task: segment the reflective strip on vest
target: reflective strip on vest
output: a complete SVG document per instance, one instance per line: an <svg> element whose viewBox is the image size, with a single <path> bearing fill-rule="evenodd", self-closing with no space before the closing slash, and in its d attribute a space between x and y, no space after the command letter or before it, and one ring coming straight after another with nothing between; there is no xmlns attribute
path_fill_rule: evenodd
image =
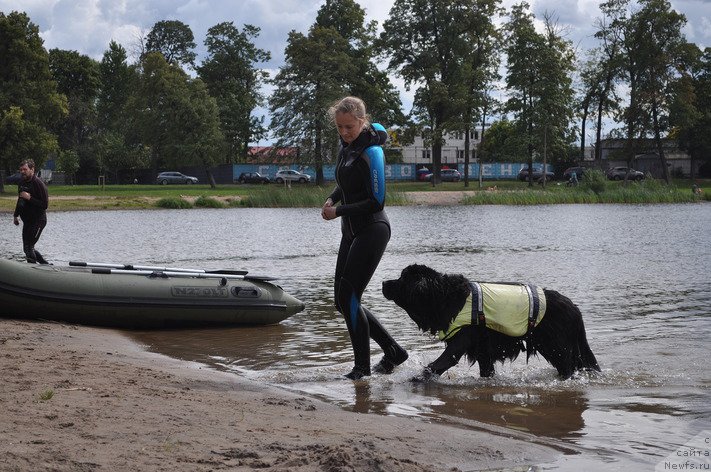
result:
<svg viewBox="0 0 711 472"><path fill-rule="evenodd" d="M483 309L486 320L486 326L505 335L517 337L523 336L527 333L530 319L535 319L534 326L538 325L543 318L546 308L546 299L542 288L520 284L498 284L480 283L483 302ZM439 339L444 341L450 339L463 327L472 323L472 296L470 295L461 311L450 324L446 332L441 330L438 334Z"/></svg>

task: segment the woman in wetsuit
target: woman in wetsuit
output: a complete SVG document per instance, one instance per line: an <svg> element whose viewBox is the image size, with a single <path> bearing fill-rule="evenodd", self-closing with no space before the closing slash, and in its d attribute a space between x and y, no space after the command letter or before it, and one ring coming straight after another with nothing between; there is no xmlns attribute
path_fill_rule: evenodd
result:
<svg viewBox="0 0 711 472"><path fill-rule="evenodd" d="M390 237L390 223L383 209L385 196L384 157L381 146L387 140L387 133L380 124L369 124L364 102L357 97L345 97L330 108L329 113L336 125L341 142L335 173L337 186L323 205L322 216L326 221L341 217L342 236L337 260L335 276L335 303L338 310L345 318L354 351L355 367L345 377L355 380L371 374L370 361L370 337L380 346L384 353L383 359L372 368L375 373L391 373L395 367L407 360L408 354L389 334L372 313L361 305L361 297L381 259Z"/></svg>

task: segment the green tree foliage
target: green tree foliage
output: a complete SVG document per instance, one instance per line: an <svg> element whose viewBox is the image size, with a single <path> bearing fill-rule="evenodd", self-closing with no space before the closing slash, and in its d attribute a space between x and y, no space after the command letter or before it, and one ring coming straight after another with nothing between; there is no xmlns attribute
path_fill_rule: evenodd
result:
<svg viewBox="0 0 711 472"><path fill-rule="evenodd" d="M301 161L315 164L318 184L323 184L323 163L325 158L332 155L335 148L336 134L326 115L327 108L338 99L345 95L359 95L366 100L371 112L379 119L390 117L397 122L400 102L386 76L376 70L371 63L373 57L374 25L363 25L364 13L361 7L351 0L334 0L327 2L319 11L316 22L306 36L294 31L290 32L285 53L285 64L274 79L275 91L269 101L272 118L272 129L278 140L278 145L293 144L301 145Z"/></svg>
<svg viewBox="0 0 711 472"><path fill-rule="evenodd" d="M216 164L219 160L223 138L219 128L219 113L214 98L210 97L205 84L199 79L192 79L178 67L167 62L161 54L149 53L143 59L138 86L127 107L131 122L131 132L142 144L150 148L150 161L152 169L192 165L202 165L207 168ZM212 186L215 181L210 177Z"/></svg>
<svg viewBox="0 0 711 472"><path fill-rule="evenodd" d="M433 184L439 183L444 135L460 112L456 100L461 77L459 69L466 44L464 36L467 30L466 21L462 25L459 20L467 17L472 1L446 0L396 0L384 25L384 30L380 37L389 58L389 70L396 72L404 79L407 88L417 87L412 111L417 120L430 129L428 143L432 145L434 171Z"/></svg>
<svg viewBox="0 0 711 472"><path fill-rule="evenodd" d="M71 150L60 150L57 157L56 164L56 169L70 178L70 181L73 181L73 177L79 169L80 165L80 158L75 150L69 149Z"/></svg>
<svg viewBox="0 0 711 472"><path fill-rule="evenodd" d="M467 3L459 19L465 30L461 47L462 64L459 70L459 88L456 89L459 113L451 127L463 131L465 137L464 150L465 159L464 166L465 187L469 185L470 141L470 132L477 122L481 123L482 140L484 137L487 117L491 115L497 105L489 93L494 81L500 78L498 71L500 60L501 33L495 23L496 17L502 13L499 0L474 0ZM480 187L483 183L483 167L479 165L479 175Z"/></svg>
<svg viewBox="0 0 711 472"><path fill-rule="evenodd" d="M60 147L65 150L75 150L79 156L82 168L86 169L94 167L96 163L96 158L90 144L92 137L96 132L96 99L100 86L99 67L98 63L90 58L75 51L52 49L49 53L49 63L52 74L57 83L58 90L68 98L68 114L56 128Z"/></svg>
<svg viewBox="0 0 711 472"><path fill-rule="evenodd" d="M522 162L526 160L528 155L526 142L521 136L515 123L507 120L500 120L491 124L486 134L486 138L482 144L483 155L486 156L486 160L492 162Z"/></svg>
<svg viewBox="0 0 711 472"><path fill-rule="evenodd" d="M193 33L189 26L177 20L164 20L156 23L146 37L146 53L155 52L160 52L168 63L191 68L195 65L196 54L194 50L196 46Z"/></svg>
<svg viewBox="0 0 711 472"><path fill-rule="evenodd" d="M32 158L40 166L45 162L49 154L58 150L57 139L52 130L67 113L67 98L57 91L57 85L50 72L48 55L39 36L39 30L24 13L13 12L7 15L0 11L0 167L6 170L15 169L21 159Z"/></svg>
<svg viewBox="0 0 711 472"><path fill-rule="evenodd" d="M570 126L573 114L573 93L571 77L574 57L570 44L561 37L549 15L545 17L545 33L538 33L534 26L534 16L528 11L529 5L524 2L512 8L509 21L506 26L508 46L506 50L508 61L506 81L510 97L506 104L506 109L514 114L519 131L526 142L529 166L533 165L534 153L543 156L543 163L546 164L548 152L552 152L563 159L567 158L568 144L573 141Z"/></svg>
<svg viewBox="0 0 711 472"><path fill-rule="evenodd" d="M222 132L226 139L228 151L226 156L229 163L246 159L249 143L261 139L265 134L264 119L253 116L254 109L264 104L264 98L260 90L262 85L268 76L266 72L257 68L258 64L270 60L270 54L254 45L253 40L258 36L260 29L251 25L245 25L242 31L236 28L232 22L224 22L210 28L205 41L208 51L208 57L197 69L199 76L207 85L211 95L216 99L218 105Z"/></svg>
<svg viewBox="0 0 711 472"><path fill-rule="evenodd" d="M684 67L680 68L681 74L672 87L672 98L670 106L670 123L672 127L670 137L677 140L681 149L687 150L691 158L691 177L696 178L695 162L702 161L702 166L708 170L706 175L711 174L711 48L706 48L703 54L696 45L688 45Z"/></svg>
<svg viewBox="0 0 711 472"><path fill-rule="evenodd" d="M640 68L638 72L640 80L639 95L640 102L651 118L651 131L660 160L665 181L669 184L671 178L662 144L662 133L668 131L669 102L667 92L676 75L677 67L687 44L681 31L686 23L685 16L674 11L667 0L640 0L641 9L632 16L630 23L633 37L639 42L633 50L637 57L635 62Z"/></svg>
<svg viewBox="0 0 711 472"><path fill-rule="evenodd" d="M100 130L115 130L121 128L125 121L125 107L132 92L136 88L137 76L135 69L130 67L127 62L127 53L124 47L112 40L108 49L104 52L102 60L99 66L99 71L101 87L97 99L97 108L98 126Z"/></svg>

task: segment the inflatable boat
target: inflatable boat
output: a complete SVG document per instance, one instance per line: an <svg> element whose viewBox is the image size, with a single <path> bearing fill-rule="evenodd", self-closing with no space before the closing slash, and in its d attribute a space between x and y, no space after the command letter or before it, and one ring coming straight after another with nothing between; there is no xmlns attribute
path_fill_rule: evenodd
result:
<svg viewBox="0 0 711 472"><path fill-rule="evenodd" d="M70 262L68 266L40 265L0 259L0 315L13 318L32 318L120 328L149 328L224 325L256 325L277 323L303 310L305 304L286 293L268 277L250 276L246 271L186 269L100 263Z"/></svg>

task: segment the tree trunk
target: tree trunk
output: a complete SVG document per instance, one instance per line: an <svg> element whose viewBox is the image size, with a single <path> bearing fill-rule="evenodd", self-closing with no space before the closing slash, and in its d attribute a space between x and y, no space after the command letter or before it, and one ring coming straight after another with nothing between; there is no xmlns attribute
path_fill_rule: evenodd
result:
<svg viewBox="0 0 711 472"><path fill-rule="evenodd" d="M653 124L654 128L655 144L661 163L664 178L666 183L670 185L670 174L669 169L667 164L667 160L665 155L663 149L660 132L660 126L658 120L658 108L656 99L654 99L652 105Z"/></svg>
<svg viewBox="0 0 711 472"><path fill-rule="evenodd" d="M469 186L469 175L470 153L470 122L471 118L470 115L467 119L467 123L465 127L465 136L464 149L465 154L464 173L464 184L465 188Z"/></svg>
<svg viewBox="0 0 711 472"><path fill-rule="evenodd" d="M482 160L484 140L485 125L487 113L486 100L485 105L482 112L482 123L480 139L480 148L478 158L479 170L478 174L479 188L480 190L483 186L483 171Z"/></svg>
<svg viewBox="0 0 711 472"><path fill-rule="evenodd" d="M216 183L213 175L210 169L207 165L205 165L205 169L208 179L208 181L212 189L216 189Z"/></svg>
<svg viewBox="0 0 711 472"><path fill-rule="evenodd" d="M322 123L318 119L315 128L315 156L316 178L316 183L318 186L322 186L324 182L323 166L322 145Z"/></svg>

